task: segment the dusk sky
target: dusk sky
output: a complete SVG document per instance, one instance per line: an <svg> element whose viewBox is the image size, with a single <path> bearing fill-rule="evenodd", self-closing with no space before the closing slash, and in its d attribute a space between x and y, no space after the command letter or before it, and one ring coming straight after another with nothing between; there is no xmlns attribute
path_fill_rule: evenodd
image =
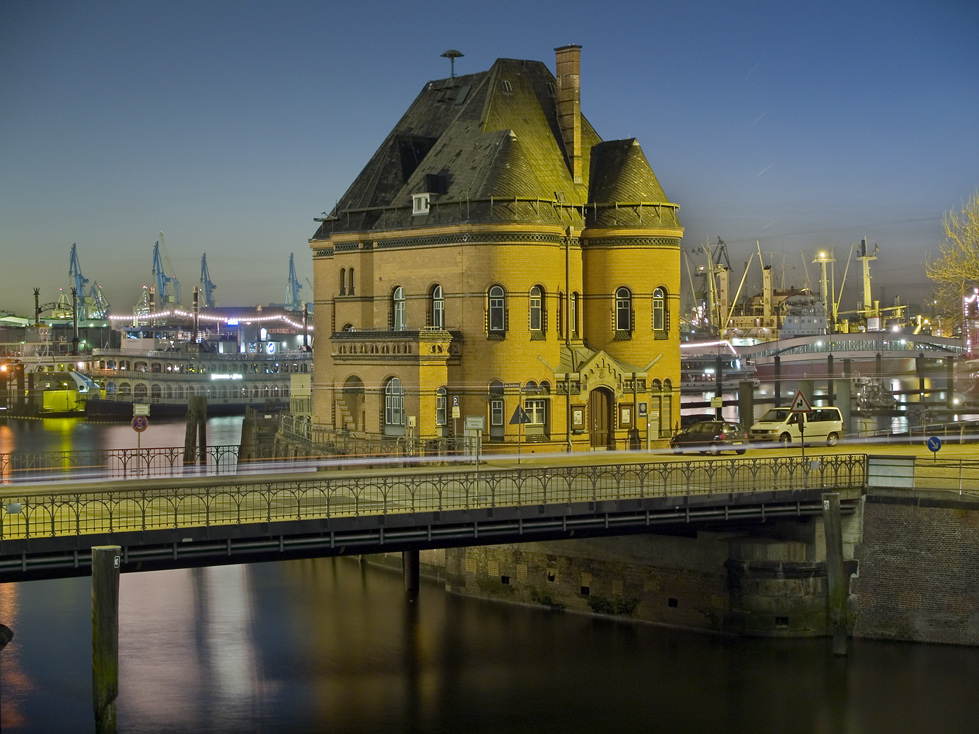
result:
<svg viewBox="0 0 979 734"><path fill-rule="evenodd" d="M922 299L931 289L923 273L926 257L936 255L944 212L959 209L979 184L979 4L974 0L631 2L413 2L87 1L3 0L0 17L0 308L30 316L35 286L47 302L69 286L69 248L76 242L83 274L101 285L116 314L129 313L151 276L153 246L161 230L187 306L205 253L221 306L282 303L292 251L305 298L311 300L313 218L331 209L427 81L450 75L444 50L458 48L457 75L487 70L497 57L542 60L553 71L555 46L582 45L582 111L604 140L636 137L686 229L683 246L692 253L707 240L724 239L738 280L758 241L779 285L805 285L804 258L809 264L819 247L835 246L839 287L851 245L864 237L881 248L872 269L876 298ZM859 262L847 274L847 290L859 286ZM818 270L808 265L812 285L818 288Z"/></svg>

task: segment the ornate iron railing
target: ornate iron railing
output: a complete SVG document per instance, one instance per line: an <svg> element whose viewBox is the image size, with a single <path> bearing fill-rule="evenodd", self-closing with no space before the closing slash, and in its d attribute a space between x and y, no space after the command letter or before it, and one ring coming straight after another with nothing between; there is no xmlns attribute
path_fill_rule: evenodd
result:
<svg viewBox="0 0 979 734"><path fill-rule="evenodd" d="M95 477L120 479L179 475L193 467L195 473L229 473L237 470L239 447L235 445L217 445L199 449L186 461L184 447L81 450L42 452L17 452L0 454L0 484L15 482Z"/></svg>
<svg viewBox="0 0 979 734"><path fill-rule="evenodd" d="M810 489L859 490L866 485L866 457L862 455L834 455L812 460L793 457L675 461L631 461L625 457L618 463L568 461L501 467L446 467L436 472L427 467L410 469L394 466L367 471L337 468L313 473L271 476L230 476L187 479L149 479L138 482L114 482L102 487L80 483L54 488L0 487L0 540L249 524L365 516L380 516L480 508L554 505L636 498L718 496L718 503L738 493L786 493Z"/></svg>

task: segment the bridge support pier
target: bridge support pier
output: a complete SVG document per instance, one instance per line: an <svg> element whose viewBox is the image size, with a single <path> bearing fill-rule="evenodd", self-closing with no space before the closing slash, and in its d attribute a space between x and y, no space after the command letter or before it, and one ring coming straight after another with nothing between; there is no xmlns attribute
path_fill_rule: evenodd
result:
<svg viewBox="0 0 979 734"><path fill-rule="evenodd" d="M420 566L420 555L418 550L408 550L402 552L404 583L405 592L409 599L413 600L417 599L419 592Z"/></svg>
<svg viewBox="0 0 979 734"><path fill-rule="evenodd" d="M116 700L118 692L118 609L121 550L120 546L97 546L92 548L92 625L93 703L97 734L114 734L116 730Z"/></svg>
<svg viewBox="0 0 979 734"><path fill-rule="evenodd" d="M840 500L839 493L824 493L822 497L825 538L828 591L828 626L832 636L832 648L835 655L847 655L847 598L848 594L844 570Z"/></svg>

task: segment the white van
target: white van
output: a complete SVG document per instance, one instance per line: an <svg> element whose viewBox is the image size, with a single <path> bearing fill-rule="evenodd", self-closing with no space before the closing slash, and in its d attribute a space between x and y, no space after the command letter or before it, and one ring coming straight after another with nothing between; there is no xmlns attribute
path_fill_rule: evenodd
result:
<svg viewBox="0 0 979 734"><path fill-rule="evenodd" d="M783 445L798 443L804 439L806 444L820 443L824 442L829 446L834 446L843 434L843 426L842 415L838 407L821 406L814 407L810 413L793 412L787 407L774 408L766 412L759 421L751 426L749 435L752 442L777 442Z"/></svg>

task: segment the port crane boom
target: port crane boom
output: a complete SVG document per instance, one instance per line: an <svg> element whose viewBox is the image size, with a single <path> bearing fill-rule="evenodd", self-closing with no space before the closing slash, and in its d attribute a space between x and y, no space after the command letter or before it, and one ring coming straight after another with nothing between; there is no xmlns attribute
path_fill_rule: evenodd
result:
<svg viewBox="0 0 979 734"><path fill-rule="evenodd" d="M77 252L77 243L73 243L70 252L69 276L73 278L76 297L79 305L79 318L84 319L91 319L102 320L108 318L109 304L103 295L100 287L97 282L90 287L86 287L89 281L82 273Z"/></svg>
<svg viewBox="0 0 979 734"><path fill-rule="evenodd" d="M299 294L303 286L298 280L295 269L294 262L294 254L290 252L289 263L289 272L284 304L287 309L296 310L302 310L303 304Z"/></svg>
<svg viewBox="0 0 979 734"><path fill-rule="evenodd" d="M210 279L206 258L206 253L203 253L201 263L201 270L200 281L201 287L204 297L204 301L201 305L206 308L210 308L216 306L213 293L218 288Z"/></svg>
<svg viewBox="0 0 979 734"><path fill-rule="evenodd" d="M156 278L156 290L159 307L180 306L180 284L176 277L171 275L172 269L166 249L163 232L159 232L159 239L155 244L153 254L153 264L152 273ZM173 285L172 294L168 293L171 282Z"/></svg>

